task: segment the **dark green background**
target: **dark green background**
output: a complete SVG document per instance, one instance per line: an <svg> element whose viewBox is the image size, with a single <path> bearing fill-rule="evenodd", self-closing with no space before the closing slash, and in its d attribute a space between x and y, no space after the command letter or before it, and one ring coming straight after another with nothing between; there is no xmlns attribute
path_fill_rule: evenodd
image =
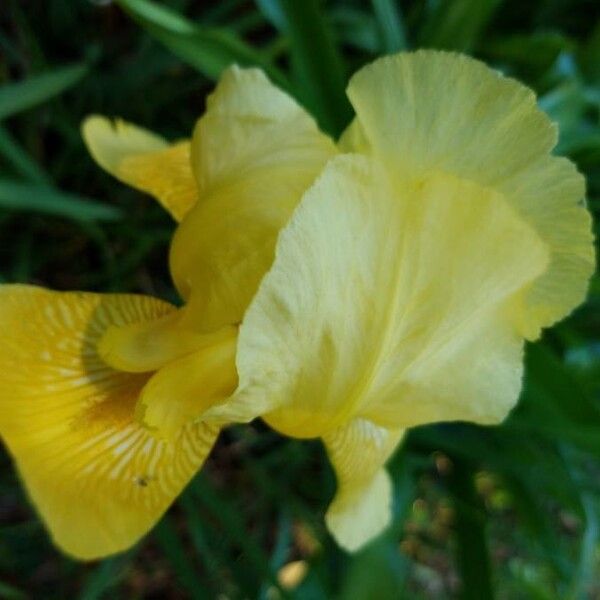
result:
<svg viewBox="0 0 600 600"><path fill-rule="evenodd" d="M435 1L347 0L168 1L158 8L144 0L107 2L0 0L0 244L0 281L37 283L58 289L143 292L174 300L165 259L174 224L152 200L126 188L99 170L87 155L79 135L80 119L92 112L125 117L174 139L188 136L220 71L229 63L258 64L308 108L327 132L338 134L352 115L342 90L350 73L379 55L405 48L430 47L465 51L526 82L538 92L540 104L562 128L558 151L571 157L588 178L589 207L597 213L600 197L600 5L597 0L439 0ZM486 428L460 424L431 426L414 430L389 465L395 481L395 520L389 533L353 557L338 550L324 529L323 513L334 491L334 478L319 444L282 439L259 424L225 431L205 468L146 541L124 555L91 565L72 562L55 551L24 495L6 454L0 457L0 598L276 598L372 600L433 598L572 599L600 598L600 312L600 288L595 278L587 304L528 350L526 386L519 406L502 427ZM286 562L299 559L309 562L308 575L294 591L278 590L277 572Z"/></svg>

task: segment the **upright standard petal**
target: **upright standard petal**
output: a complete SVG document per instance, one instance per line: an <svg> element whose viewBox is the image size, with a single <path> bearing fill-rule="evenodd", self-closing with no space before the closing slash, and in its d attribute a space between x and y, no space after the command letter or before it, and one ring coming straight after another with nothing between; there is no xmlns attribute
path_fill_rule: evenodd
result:
<svg viewBox="0 0 600 600"><path fill-rule="evenodd" d="M171 269L176 286L199 319L198 328L208 331L239 322L262 277L272 263L277 234L286 222L300 198L335 151L332 141L319 131L313 119L286 94L271 84L261 70L233 68L225 72L214 93L209 99L207 112L198 122L192 142L192 164L199 187L200 200L176 232L171 251Z"/></svg>
<svg viewBox="0 0 600 600"><path fill-rule="evenodd" d="M151 528L204 461L218 434L217 429L201 423L185 424L170 443L156 438L134 420L135 403L149 376L115 371L104 363L97 354L97 344L107 327L160 318L175 309L166 303L144 296L53 292L31 286L7 285L0 287L0 323L6 334L0 349L0 433L13 456L28 491L57 544L68 553L79 558L90 559L120 551L132 545Z"/></svg>
<svg viewBox="0 0 600 600"><path fill-rule="evenodd" d="M181 221L198 199L198 190L192 172L190 162L190 141L182 141L170 145L165 139L136 126L117 119L113 122L105 117L95 115L87 118L82 125L82 134L91 155L100 166L119 180L139 190L154 196L176 221Z"/></svg>
<svg viewBox="0 0 600 600"><path fill-rule="evenodd" d="M584 205L585 186L583 178L569 161L551 156L557 137L557 128L537 106L533 92L516 81L502 76L482 63L463 55L432 51L419 51L414 53L402 53L377 60L354 75L348 87L348 94L357 114L356 119L342 139L346 149L373 154L401 177L418 181L436 172L446 172L494 189L502 194L513 207L538 233L551 249L549 267L523 294L518 303L521 311L520 333L534 340L543 328L562 318L583 301L594 266L590 216Z"/></svg>
<svg viewBox="0 0 600 600"><path fill-rule="evenodd" d="M241 326L237 358L240 389L220 412L251 417L259 409L268 423L285 434L300 437L323 436L357 418L365 418L380 426L395 429L441 420L468 420L489 424L502 420L518 398L521 383L522 343L512 305L516 296L547 267L547 249L536 234L496 192L447 175L437 175L424 182L398 187L370 158L345 156L333 159L308 193L280 237L275 263L263 281Z"/></svg>
<svg viewBox="0 0 600 600"><path fill-rule="evenodd" d="M336 474L338 489L325 517L328 528L341 546L351 551L355 551L382 532L390 524L392 511L392 488L390 478L383 466L397 446L403 434L403 430L392 431L379 427L364 419L356 419L324 436L324 440L328 455Z"/></svg>

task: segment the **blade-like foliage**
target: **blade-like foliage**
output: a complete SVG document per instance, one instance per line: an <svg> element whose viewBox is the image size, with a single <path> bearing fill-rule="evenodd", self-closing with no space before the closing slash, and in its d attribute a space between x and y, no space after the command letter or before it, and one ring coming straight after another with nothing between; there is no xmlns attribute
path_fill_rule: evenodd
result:
<svg viewBox="0 0 600 600"><path fill-rule="evenodd" d="M269 62L264 54L248 45L235 34L225 29L203 26L190 22L182 16L158 4L145 0L118 0L119 5L137 22L178 57L198 70L210 79L216 79L227 66L234 64L245 66L260 66L279 84L285 85L285 76Z"/></svg>
<svg viewBox="0 0 600 600"><path fill-rule="evenodd" d="M0 179L0 208L18 211L25 211L56 215L83 221L104 220L114 220L120 218L121 214L118 208L99 202L59 191L49 186L31 184L7 179Z"/></svg>
<svg viewBox="0 0 600 600"><path fill-rule="evenodd" d="M41 74L32 76L22 81L7 83L0 87L0 121L15 114L29 109L58 95L77 84L88 71L88 66L84 64L79 64L60 68Z"/></svg>

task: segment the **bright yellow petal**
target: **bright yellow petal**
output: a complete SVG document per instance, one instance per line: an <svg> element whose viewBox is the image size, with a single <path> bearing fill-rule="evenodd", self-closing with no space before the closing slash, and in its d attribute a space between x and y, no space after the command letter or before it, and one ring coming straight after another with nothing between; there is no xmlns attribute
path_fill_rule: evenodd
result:
<svg viewBox="0 0 600 600"><path fill-rule="evenodd" d="M134 420L135 403L148 376L114 371L97 356L96 346L106 327L159 318L173 310L170 305L148 297L129 295L101 295L81 293L58 293L30 286L0 286L0 324L4 333L0 353L0 433L14 458L27 490L49 529L56 544L75 557L89 559L120 551L132 545L151 528L204 461L218 433L216 429L202 424L187 424L171 443L156 439Z"/></svg>
<svg viewBox="0 0 600 600"><path fill-rule="evenodd" d="M188 306L184 306L158 319L134 323L123 326L110 326L99 341L98 348L99 355L109 365L118 370L134 373L143 373L157 370L176 360L200 350L204 350L219 344L223 338L229 339L237 336L237 329L230 325L209 333L199 333L196 326L197 317Z"/></svg>
<svg viewBox="0 0 600 600"><path fill-rule="evenodd" d="M338 489L325 517L328 528L341 546L350 551L355 551L381 533L391 523L392 493L390 478L383 466L397 446L403 434L403 430L392 431L379 427L364 419L356 419L326 435L323 440L336 474Z"/></svg>
<svg viewBox="0 0 600 600"><path fill-rule="evenodd" d="M179 222L198 200L198 191L192 172L190 162L190 141L177 142L171 145L162 138L150 132L121 120L112 121L104 117L94 115L87 118L82 125L82 134L89 151L97 163L108 172L121 181L155 197L168 212Z"/></svg>
<svg viewBox="0 0 600 600"><path fill-rule="evenodd" d="M588 281L594 269L590 216L583 205L584 181L570 162L549 155L557 140L556 127L537 106L534 93L516 81L502 76L480 62L462 55L432 51L419 51L415 53L402 53L380 59L362 69L350 81L348 94L358 116L342 139L346 149L371 153L401 178L422 180L434 172L447 172L467 180L496 189L527 221L550 247L551 254L548 270L522 298L522 333L531 339L537 337L541 329L565 316L584 299Z"/></svg>
<svg viewBox="0 0 600 600"><path fill-rule="evenodd" d="M178 229L173 242L170 264L175 283L195 314L202 316L201 329L212 330L228 324L239 322L262 277L272 262L276 237L303 193L335 151L332 141L319 131L313 119L291 98L271 84L261 70L232 68L225 72L215 92L208 100L208 109L197 125L192 142L192 163L199 186L201 199Z"/></svg>
<svg viewBox="0 0 600 600"><path fill-rule="evenodd" d="M500 422L517 400L521 378L521 339L517 332L517 316L509 309L516 295L547 267L547 251L535 232L494 191L442 174L420 183L399 187L368 158L344 155L331 161L315 185L310 189L279 239L276 260L249 308L240 331L237 362L241 389L224 407L233 407L239 416L270 410L263 418L276 429L301 438L322 435L358 416L396 430L430 421L466 419L482 423Z"/></svg>
<svg viewBox="0 0 600 600"><path fill-rule="evenodd" d="M138 420L162 437L172 440L186 423L196 420L212 406L228 399L235 390L238 383L235 361L237 341L237 328L231 327L220 331L218 335L212 336L211 344L169 364L153 375L143 389L137 407Z"/></svg>

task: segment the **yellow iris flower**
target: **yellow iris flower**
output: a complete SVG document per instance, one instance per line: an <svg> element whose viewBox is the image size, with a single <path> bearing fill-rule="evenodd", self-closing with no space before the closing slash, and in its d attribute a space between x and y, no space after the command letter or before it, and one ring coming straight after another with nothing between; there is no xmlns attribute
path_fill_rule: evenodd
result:
<svg viewBox="0 0 600 600"><path fill-rule="evenodd" d="M205 460L223 423L197 421L197 402L209 405L227 398L236 387L235 352L237 326L264 273L272 263L276 236L304 192L336 150L333 143L292 99L269 83L260 70L232 68L225 72L190 140L172 144L135 126L98 117L87 118L82 131L92 155L101 166L126 183L151 194L179 221L170 257L172 275L185 304L179 309L155 298L126 294L59 293L28 285L0 285L0 323L6 337L0 347L0 433L13 457L29 494L59 547L75 557L89 559L113 553L131 546L152 527ZM158 435L140 422L142 416L159 418L163 432ZM146 398L165 398L160 417L145 406Z"/></svg>
<svg viewBox="0 0 600 600"><path fill-rule="evenodd" d="M262 281L241 324L236 357L239 386L231 398L208 409L201 418L243 422L260 416L273 428L291 437L322 438L337 475L338 491L326 514L327 525L342 547L355 550L383 530L390 520L391 484L383 466L407 428L436 421L464 420L488 425L502 421L519 398L522 377L524 340L536 340L543 329L566 315L583 300L594 265L590 215L584 205L585 181L570 161L552 155L558 130L538 107L532 91L467 56L421 50L383 58L361 69L351 80L347 91L357 115L339 142L340 154L331 159L304 197L278 238L275 262Z"/></svg>
<svg viewBox="0 0 600 600"><path fill-rule="evenodd" d="M409 426L445 420L499 423L517 401L521 383L523 342L564 316L583 300L594 260L583 178L568 160L550 155L557 133L527 88L462 55L424 51L382 58L354 75L347 90L357 115L336 148L297 105L256 70L230 69L223 77L190 141L172 145L135 127L94 117L84 124L84 135L97 162L123 181L154 195L179 221L169 257L174 282L186 304L179 309L150 298L128 295L61 294L27 286L0 287L0 319L7 334L1 352L0 428L31 495L59 545L72 554L87 558L117 551L144 535L203 461L223 423L248 421L259 416L278 431L299 438L322 437L338 478L338 490L325 518L339 544L353 551L383 530L390 520L391 484L383 466Z"/></svg>

